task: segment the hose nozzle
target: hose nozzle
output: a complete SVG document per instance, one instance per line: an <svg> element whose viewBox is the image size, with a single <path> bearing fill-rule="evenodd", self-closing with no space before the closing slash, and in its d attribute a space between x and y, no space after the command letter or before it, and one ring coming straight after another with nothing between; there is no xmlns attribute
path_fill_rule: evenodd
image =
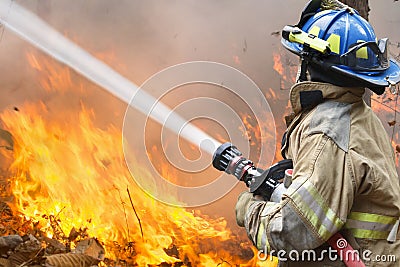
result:
<svg viewBox="0 0 400 267"><path fill-rule="evenodd" d="M217 169L233 175L239 180L244 182L249 189L250 192L262 196L265 200L269 200L273 192L283 180L285 174L285 170L293 167L291 160L284 160L279 162L265 170L258 169L254 166L253 162L243 157L242 153L235 146L230 143L223 143L215 152L213 158L213 166Z"/></svg>
<svg viewBox="0 0 400 267"><path fill-rule="evenodd" d="M253 163L253 162L243 157L242 153L237 149L237 147L228 142L220 146L215 152L213 158L213 166L217 169L233 175L239 180L244 181L244 180L248 174L256 175L258 172Z"/></svg>

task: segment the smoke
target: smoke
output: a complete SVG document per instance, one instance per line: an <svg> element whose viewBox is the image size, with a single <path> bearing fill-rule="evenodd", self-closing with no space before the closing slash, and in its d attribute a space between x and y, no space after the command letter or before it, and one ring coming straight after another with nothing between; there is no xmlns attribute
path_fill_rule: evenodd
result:
<svg viewBox="0 0 400 267"><path fill-rule="evenodd" d="M132 0L111 1L107 0L89 0L85 1L71 0L38 0L17 2L36 13L60 32L77 42L82 47L94 55L104 55L108 64L136 84L140 84L157 72L175 64L196 60L203 60L219 62L235 67L250 77L265 93L270 87L277 93L277 99L269 100L279 128L283 129L282 113L287 102L287 90L280 90L279 75L272 70L272 52L277 52L287 57L287 53L280 49L280 38L270 33L283 29L283 25L296 23L301 9L307 1L273 1L191 0L186 1ZM74 93L48 93L41 89L37 81L38 72L28 65L26 58L27 51L39 52L29 44L5 29L1 29L0 50L1 91L0 110L9 109L27 102L43 101L54 113L67 110L73 112L79 109L82 103L95 110L97 124L102 126L112 123L121 128L126 105L114 97L94 86L84 88L78 96ZM396 16L399 4L379 1L370 1L372 10L370 18L380 37L398 34ZM204 213L227 217L233 223L233 201L239 192L245 190L244 186L240 185L224 198L204 208ZM180 95L172 98L165 97L167 104L175 105L174 100L179 99L183 101L194 96L182 90ZM198 86L199 91L207 92L211 97L220 97L221 91L211 86L204 87ZM73 74L75 79L82 79L79 75ZM391 12L389 16L385 16L386 12ZM238 107L233 102L232 107Z"/></svg>
<svg viewBox="0 0 400 267"><path fill-rule="evenodd" d="M140 84L156 72L175 64L195 60L210 60L233 66L247 74L261 87L278 87L277 76L271 73L271 51L279 48L279 38L270 35L272 31L280 30L287 21L295 22L301 3L293 1L293 10L285 10L286 18L277 11L285 9L283 5L274 1L189 1L108 1L104 0L94 1L60 1L39 0L19 2L24 6L36 13L56 29L74 40L81 46L93 54L112 53L115 60L110 65L130 80ZM25 52L33 47L21 40L12 33L4 30L0 46L0 55L4 77L2 83L7 93L7 98L1 98L0 108L4 108L12 102L16 103L36 97L41 100L45 97L35 83L35 73L26 65ZM100 103L110 99L109 95L100 93L100 101L88 101ZM123 119L108 118L119 126ZM19 83L30 83L27 87ZM119 106L116 101L115 106Z"/></svg>

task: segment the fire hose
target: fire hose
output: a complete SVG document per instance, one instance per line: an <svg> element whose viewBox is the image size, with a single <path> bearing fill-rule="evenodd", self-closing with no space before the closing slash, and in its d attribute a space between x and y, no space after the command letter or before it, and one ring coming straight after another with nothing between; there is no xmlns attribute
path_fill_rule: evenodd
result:
<svg viewBox="0 0 400 267"><path fill-rule="evenodd" d="M290 185L292 181L292 176L293 162L289 159L282 160L265 170L256 168L251 160L246 159L236 147L230 143L225 143L218 147L214 154L212 163L214 167L219 170L235 176L239 181L243 181L249 189L249 192L262 197L266 201L279 202L282 195ZM345 240L339 232L333 235L327 242L329 245L337 251L345 265L349 267L366 267L360 259L355 251L347 241L347 246L338 246L339 240ZM355 257L346 257L349 255L355 255Z"/></svg>

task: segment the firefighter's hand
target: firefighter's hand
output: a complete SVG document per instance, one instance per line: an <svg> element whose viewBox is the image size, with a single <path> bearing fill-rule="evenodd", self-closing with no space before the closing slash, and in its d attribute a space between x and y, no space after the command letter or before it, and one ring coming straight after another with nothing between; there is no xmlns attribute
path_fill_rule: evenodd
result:
<svg viewBox="0 0 400 267"><path fill-rule="evenodd" d="M236 221L239 226L244 227L244 223L245 215L246 213L250 202L253 198L253 194L247 191L246 191L244 192L243 192L239 195L235 210L236 212Z"/></svg>

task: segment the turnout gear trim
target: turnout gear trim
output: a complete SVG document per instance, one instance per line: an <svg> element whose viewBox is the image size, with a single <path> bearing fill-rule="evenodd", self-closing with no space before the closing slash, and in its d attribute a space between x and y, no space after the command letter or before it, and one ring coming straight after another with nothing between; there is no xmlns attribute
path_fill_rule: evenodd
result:
<svg viewBox="0 0 400 267"><path fill-rule="evenodd" d="M387 239L390 232L394 226L398 218L394 217L376 214L359 212L351 212L345 225L344 224L344 228L349 229L352 234L357 238L383 239Z"/></svg>
<svg viewBox="0 0 400 267"><path fill-rule="evenodd" d="M263 250L269 250L270 248L268 241L267 243L267 238L265 228L265 223L266 225L265 218L263 219L261 219L260 225L258 228L257 238L256 240L257 244L256 246L257 248L264 251L264 254L265 253L269 252Z"/></svg>
<svg viewBox="0 0 400 267"><path fill-rule="evenodd" d="M326 203L323 198L313 184L310 181L306 180L304 182L300 181L295 181L302 184L290 195L293 201L300 211L304 213L303 215L312 225L315 229L319 236L325 241L326 241L335 233L340 230L344 223L337 215Z"/></svg>
<svg viewBox="0 0 400 267"><path fill-rule="evenodd" d="M265 249L269 250L270 246L266 236L265 225L267 221L267 214L273 210L277 210L277 203L260 201L252 197L247 209L245 209L246 213L244 219L244 225L246 229L253 229L247 231L248 237L259 250L265 250ZM240 195L246 197L245 195L252 195L251 193L245 192ZM262 229L259 229L261 225Z"/></svg>

